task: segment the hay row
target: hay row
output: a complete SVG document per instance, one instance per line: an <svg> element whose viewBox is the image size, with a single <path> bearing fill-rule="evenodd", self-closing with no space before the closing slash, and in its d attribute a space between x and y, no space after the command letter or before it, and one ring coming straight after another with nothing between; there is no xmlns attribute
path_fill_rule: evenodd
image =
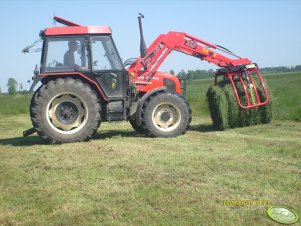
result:
<svg viewBox="0 0 301 226"><path fill-rule="evenodd" d="M208 88L207 95L210 113L213 123L216 129L220 130L224 130L228 128L244 127L254 125L270 123L272 118L272 114L271 101L267 104L265 106L248 109L244 109L240 108L237 102L235 94L233 88L228 80L225 80L218 83L217 86L212 86ZM240 97L243 104L246 104L246 97L242 86L240 82L236 82L237 89ZM261 102L266 98L262 89L258 88L258 92ZM258 81L254 81L258 84L255 86L260 87ZM250 91L248 91L250 96Z"/></svg>

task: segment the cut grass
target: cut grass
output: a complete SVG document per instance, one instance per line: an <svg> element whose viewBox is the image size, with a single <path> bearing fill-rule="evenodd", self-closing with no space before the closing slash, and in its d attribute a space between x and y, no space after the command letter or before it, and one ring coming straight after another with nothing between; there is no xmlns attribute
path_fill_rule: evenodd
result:
<svg viewBox="0 0 301 226"><path fill-rule="evenodd" d="M44 145L36 135L25 138L20 137L21 131L30 126L29 116L20 115L15 117L8 116L0 118L0 224L25 225L162 225L274 225L273 221L267 217L266 210L270 205L256 206L225 206L222 201L235 199L268 200L271 205L282 205L293 209L301 216L301 167L300 142L301 122L291 122L275 121L271 124L229 130L222 132L214 132L209 118L194 118L191 128L185 135L175 138L163 139L159 138L153 139L137 135L128 124L103 123L96 138L89 142L58 145Z"/></svg>

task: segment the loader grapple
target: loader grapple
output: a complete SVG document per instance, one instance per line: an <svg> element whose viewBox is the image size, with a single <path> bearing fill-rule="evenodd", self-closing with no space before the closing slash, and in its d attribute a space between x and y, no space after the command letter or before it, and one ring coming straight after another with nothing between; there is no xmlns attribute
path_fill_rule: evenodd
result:
<svg viewBox="0 0 301 226"><path fill-rule="evenodd" d="M269 99L267 89L264 82L257 65L255 64L250 64L248 65L242 65L235 67L233 67L218 69L215 75L215 83L217 83L217 77L222 75L224 80L229 79L235 94L238 104L242 108L246 109L263 106L268 103Z"/></svg>

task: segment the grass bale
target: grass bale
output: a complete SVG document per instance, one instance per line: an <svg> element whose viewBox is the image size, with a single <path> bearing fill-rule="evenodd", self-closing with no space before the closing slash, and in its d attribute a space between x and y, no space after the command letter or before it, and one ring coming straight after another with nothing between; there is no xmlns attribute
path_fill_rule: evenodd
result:
<svg viewBox="0 0 301 226"><path fill-rule="evenodd" d="M218 83L217 86L211 86L208 90L207 94L210 112L212 120L214 125L217 129L224 130L227 128L245 127L254 125L270 123L272 118L272 114L271 101L267 104L261 107L257 107L248 109L240 108L237 101L235 93L229 80L225 80ZM242 85L238 79L235 83L237 88L238 94L243 105L247 105L247 99ZM256 83L257 90L261 101L265 101L265 96L263 91L257 80ZM252 91L255 96L256 95L254 90L247 90L250 97ZM268 89L269 95L270 93Z"/></svg>
<svg viewBox="0 0 301 226"><path fill-rule="evenodd" d="M228 83L224 85L223 89L228 102L228 123L230 128L233 128L238 127L239 124L238 117L240 110L239 106L238 106L235 94L232 87L230 83Z"/></svg>
<svg viewBox="0 0 301 226"><path fill-rule="evenodd" d="M267 124L271 122L272 118L272 95L271 91L268 86L265 80L263 78L263 81L266 87L268 93L269 99L268 103L266 105L253 109L257 109L258 124ZM266 97L263 88L260 84L260 82L258 78L255 78L254 81L257 88L258 95L261 102L265 101Z"/></svg>
<svg viewBox="0 0 301 226"><path fill-rule="evenodd" d="M257 116L257 110L256 108L250 109L245 109L241 108L239 109L238 120L238 126L240 127L244 127L252 125L255 125L255 119ZM241 83L239 82L237 82L237 88L238 92L242 105L247 105L247 97L246 97L244 89ZM251 93L250 90L247 90L249 97Z"/></svg>
<svg viewBox="0 0 301 226"><path fill-rule="evenodd" d="M207 95L210 113L213 123L214 127L219 130L224 130L229 127L228 120L228 104L227 99L224 92L221 87L217 86L210 86L207 92Z"/></svg>
<svg viewBox="0 0 301 226"><path fill-rule="evenodd" d="M269 98L269 102L265 105L258 108L258 113L260 117L260 122L263 124L267 124L271 122L272 120L273 113L272 112L272 95L271 91L267 85L266 87L268 94ZM259 97L261 101L264 101L266 97L265 96L264 91L261 89L258 90Z"/></svg>

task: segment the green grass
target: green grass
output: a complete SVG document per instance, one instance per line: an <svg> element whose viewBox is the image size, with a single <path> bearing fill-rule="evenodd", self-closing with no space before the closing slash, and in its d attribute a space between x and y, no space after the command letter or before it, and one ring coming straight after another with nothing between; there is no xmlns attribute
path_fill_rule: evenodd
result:
<svg viewBox="0 0 301 226"><path fill-rule="evenodd" d="M281 205L291 208L301 215L301 167L300 140L301 122L275 121L271 124L235 129L219 132L213 130L209 117L194 117L190 130L185 135L170 139L148 138L136 134L127 123L103 123L95 139L89 142L58 145L44 145L37 135L21 138L21 131L30 127L30 119L27 115L0 116L0 225L208 225L276 225L273 221L267 217L266 210L271 205ZM259 206L224 206L224 200L268 200L271 204Z"/></svg>
<svg viewBox="0 0 301 226"><path fill-rule="evenodd" d="M213 79L203 79L201 80L188 81L187 84L187 97L186 97L192 110L192 114L198 116L209 116L209 112L208 103L206 95L208 88L214 83Z"/></svg>
<svg viewBox="0 0 301 226"><path fill-rule="evenodd" d="M301 75L300 71L295 73L291 73L271 74L265 76L268 84L272 92L273 104L273 108L274 118L282 120L288 120L301 121L301 97L300 93Z"/></svg>
<svg viewBox="0 0 301 226"><path fill-rule="evenodd" d="M29 107L32 94L26 94L6 95L1 95L0 93L0 116L12 115L25 114L29 113Z"/></svg>

